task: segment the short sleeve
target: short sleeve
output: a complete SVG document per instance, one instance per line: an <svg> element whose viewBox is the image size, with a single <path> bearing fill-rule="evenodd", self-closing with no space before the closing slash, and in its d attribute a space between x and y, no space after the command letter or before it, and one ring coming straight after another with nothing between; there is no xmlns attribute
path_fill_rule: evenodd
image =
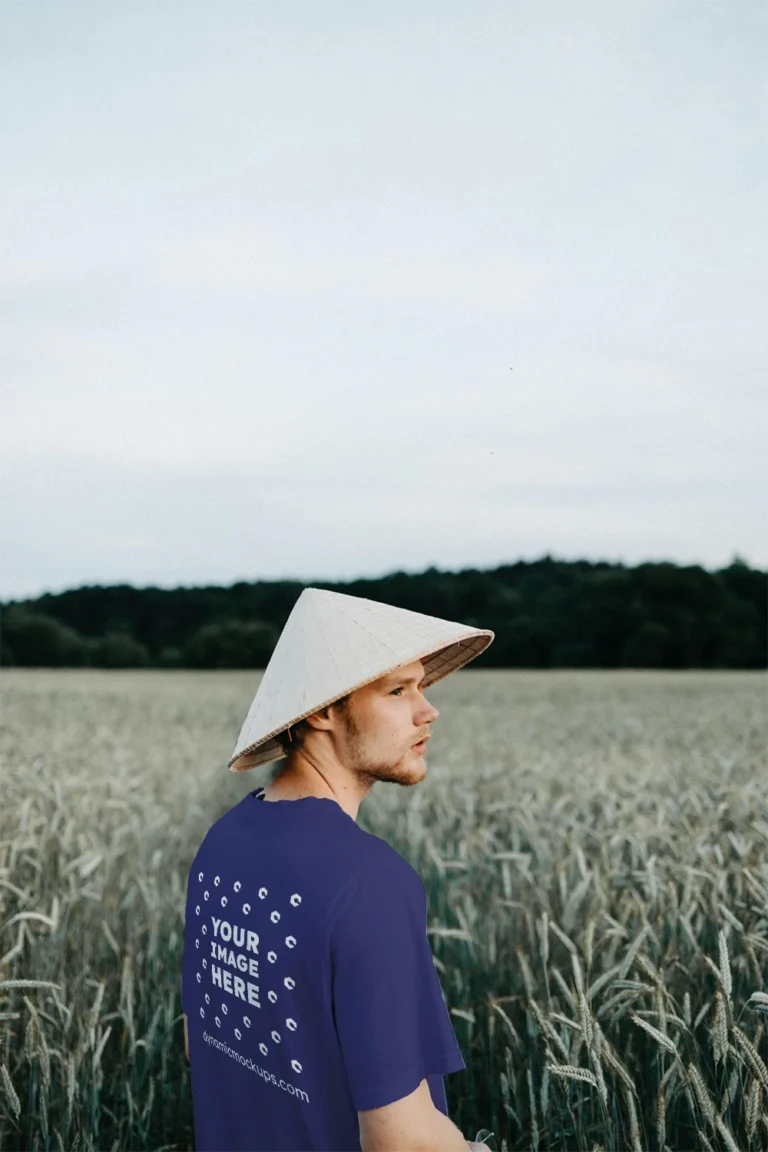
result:
<svg viewBox="0 0 768 1152"><path fill-rule="evenodd" d="M429 1074L446 1074L466 1068L454 1033L426 933L426 895L418 874L394 851L391 857L383 855L352 880L331 929L332 992L335 1025L355 1111L381 1107L412 1093Z"/></svg>

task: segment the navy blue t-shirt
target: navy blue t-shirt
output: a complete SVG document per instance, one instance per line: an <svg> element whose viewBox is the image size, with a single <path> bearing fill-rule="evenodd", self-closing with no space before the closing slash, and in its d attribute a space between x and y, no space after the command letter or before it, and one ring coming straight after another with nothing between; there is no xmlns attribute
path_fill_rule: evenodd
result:
<svg viewBox="0 0 768 1152"><path fill-rule="evenodd" d="M262 803L262 788L250 793L211 826L196 855L188 877L182 979L182 1011L187 1015L196 1148L198 1152L361 1152L357 1111L384 1106L412 1093L426 1077L435 1106L447 1116L443 1076L466 1068L455 1036L426 933L426 894L419 875L387 842L362 830L335 800L313 797Z"/></svg>

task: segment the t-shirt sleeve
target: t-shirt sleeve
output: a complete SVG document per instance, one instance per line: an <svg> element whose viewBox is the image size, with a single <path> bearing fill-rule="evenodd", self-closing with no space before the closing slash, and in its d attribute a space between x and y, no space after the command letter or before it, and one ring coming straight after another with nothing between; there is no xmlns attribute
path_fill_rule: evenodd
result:
<svg viewBox="0 0 768 1152"><path fill-rule="evenodd" d="M382 856L355 877L346 891L331 930L332 995L335 1024L355 1111L381 1107L412 1093L429 1074L446 1074L466 1068L455 1036L426 933L426 895L418 874L394 852L392 857Z"/></svg>

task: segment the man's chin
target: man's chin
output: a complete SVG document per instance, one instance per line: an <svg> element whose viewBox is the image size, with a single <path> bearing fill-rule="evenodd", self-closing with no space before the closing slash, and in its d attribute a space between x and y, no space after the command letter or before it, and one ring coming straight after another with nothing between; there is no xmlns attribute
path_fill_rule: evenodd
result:
<svg viewBox="0 0 768 1152"><path fill-rule="evenodd" d="M425 778L427 771L426 757L410 750L399 760L386 766L382 765L361 771L367 775L372 785L375 781L395 783L405 786L410 786L418 783Z"/></svg>
<svg viewBox="0 0 768 1152"><path fill-rule="evenodd" d="M423 780L427 774L427 766L425 756L413 753L404 758L400 766L400 775L399 782L406 786L416 784Z"/></svg>

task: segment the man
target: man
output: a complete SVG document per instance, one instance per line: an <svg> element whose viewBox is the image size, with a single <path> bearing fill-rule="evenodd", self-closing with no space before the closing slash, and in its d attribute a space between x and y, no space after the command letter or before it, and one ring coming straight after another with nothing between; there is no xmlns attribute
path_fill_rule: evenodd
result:
<svg viewBox="0 0 768 1152"><path fill-rule="evenodd" d="M469 662L493 641L492 632L333 592L308 588L299 596L267 666L229 762L231 771L242 771L284 757L285 764L266 788L257 788L212 825L195 857L188 878L182 989L186 1049L191 1072L197 1152L272 1152L322 1149L337 1152L465 1152L469 1145L447 1114L443 1075L465 1070L426 934L426 893L418 874L388 843L356 826L358 807L377 780L411 787L425 778L427 742L439 713L425 698L423 689Z"/></svg>

